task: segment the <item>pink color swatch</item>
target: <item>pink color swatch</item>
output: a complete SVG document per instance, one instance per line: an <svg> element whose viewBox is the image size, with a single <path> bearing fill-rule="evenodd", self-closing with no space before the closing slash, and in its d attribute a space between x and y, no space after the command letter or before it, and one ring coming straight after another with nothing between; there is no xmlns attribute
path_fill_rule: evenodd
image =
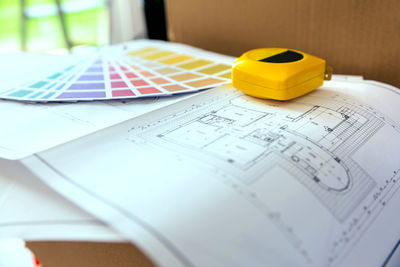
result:
<svg viewBox="0 0 400 267"><path fill-rule="evenodd" d="M113 90L112 92L112 96L115 97L130 96L135 96L135 94L130 90Z"/></svg>
<svg viewBox="0 0 400 267"><path fill-rule="evenodd" d="M121 79L121 76L118 74L110 74L110 79Z"/></svg>

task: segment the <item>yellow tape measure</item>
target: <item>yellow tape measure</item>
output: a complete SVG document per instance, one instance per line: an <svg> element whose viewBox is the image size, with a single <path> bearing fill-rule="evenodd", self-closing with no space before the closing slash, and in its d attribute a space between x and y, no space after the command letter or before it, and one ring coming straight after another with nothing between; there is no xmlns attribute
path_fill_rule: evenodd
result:
<svg viewBox="0 0 400 267"><path fill-rule="evenodd" d="M248 51L238 58L234 63L232 67L232 85L247 94L255 97L280 100L289 100L305 94L321 86L324 80L331 80L332 68L326 65L326 61L322 59L296 50L281 48L262 48Z"/></svg>

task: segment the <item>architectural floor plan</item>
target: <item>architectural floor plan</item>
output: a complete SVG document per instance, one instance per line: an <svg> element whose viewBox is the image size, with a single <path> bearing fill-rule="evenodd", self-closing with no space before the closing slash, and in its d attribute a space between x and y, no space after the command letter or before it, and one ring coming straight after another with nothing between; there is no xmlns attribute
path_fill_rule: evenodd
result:
<svg viewBox="0 0 400 267"><path fill-rule="evenodd" d="M328 99L323 100L323 105L315 105L315 96L307 103L307 97L295 102L285 103L266 101L256 101L250 97L241 95L231 99L224 105L193 117L187 114L169 122L162 129L156 128L151 131L146 131L142 136L164 146L179 146L195 156L206 158L242 180L247 184L251 184L275 164L281 165L313 193L339 221L345 220L349 214L372 189L377 183L352 159L352 155L375 133L384 126L384 122L376 116L357 106Z"/></svg>
<svg viewBox="0 0 400 267"><path fill-rule="evenodd" d="M400 200L400 163L398 155L400 148L400 94L396 89L377 83L361 81L355 82L328 82L324 87L298 99L284 102L252 98L228 86L212 89L176 103L162 107L92 134L21 160L30 170L60 193L112 226L166 266L380 266L400 237L398 212Z"/></svg>
<svg viewBox="0 0 400 267"><path fill-rule="evenodd" d="M235 184L235 187L241 187L241 192L246 191L249 200L266 210L268 215L273 217L274 211L268 208L268 203L262 202L253 189L258 186L257 180L274 175L273 171L278 166L308 189L339 223L344 223L348 220L352 221L352 231L355 232L355 225L361 224L362 216L349 218L360 206L377 186L377 182L358 160L361 148L369 142L375 142L371 138L380 131L390 132L392 138L400 138L400 125L365 104L339 94L324 92L318 92L290 102L258 100L240 93L222 101L218 98L192 106L183 112L168 116L142 128L140 136L146 140L169 150L178 151L207 162L238 180L245 186ZM280 221L281 227L292 240L293 244L302 243L287 223ZM344 238L334 242L334 249L350 240L345 230ZM397 188L396 180L391 176L386 178L386 185ZM364 213L370 214L369 207L363 205ZM396 174L398 170L393 168L392 173ZM307 254L306 250L299 247L303 253ZM330 262L336 257L332 256Z"/></svg>

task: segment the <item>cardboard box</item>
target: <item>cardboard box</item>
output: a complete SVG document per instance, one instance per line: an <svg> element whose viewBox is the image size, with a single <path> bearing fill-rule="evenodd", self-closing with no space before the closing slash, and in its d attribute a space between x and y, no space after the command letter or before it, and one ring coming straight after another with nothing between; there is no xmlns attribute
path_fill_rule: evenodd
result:
<svg viewBox="0 0 400 267"><path fill-rule="evenodd" d="M27 242L27 247L31 249L41 262L44 267L98 267L109 267L113 266L124 267L154 267L153 263L138 249L129 243L107 243L85 242L63 242Z"/></svg>
<svg viewBox="0 0 400 267"><path fill-rule="evenodd" d="M168 31L170 41L180 42L217 52L235 56L253 48L268 47L281 47L297 49L324 58L332 66L335 74L350 74L363 75L365 79L377 80L400 87L400 69L398 65L400 61L400 36L399 32L400 22L400 1L394 0L379 1L369 0L328 0L324 1L314 0L303 1L299 0L287 0L283 1L271 0L204 0L200 1L190 0L166 0Z"/></svg>
<svg viewBox="0 0 400 267"><path fill-rule="evenodd" d="M289 0L283 1L271 0L166 0L168 32L170 41L180 42L225 54L237 56L250 49L261 47L284 47L296 49L324 58L334 69L334 73L364 75L365 78L381 81L400 87L400 69L397 64L400 60L400 36L399 32L400 22L400 1L394 0L379 1L367 0L328 0L324 1L312 0L305 1L297 0ZM80 266L90 267L121 266L141 266L146 267L154 265L135 246L126 243L52 242L29 242L28 247L32 249L47 267Z"/></svg>

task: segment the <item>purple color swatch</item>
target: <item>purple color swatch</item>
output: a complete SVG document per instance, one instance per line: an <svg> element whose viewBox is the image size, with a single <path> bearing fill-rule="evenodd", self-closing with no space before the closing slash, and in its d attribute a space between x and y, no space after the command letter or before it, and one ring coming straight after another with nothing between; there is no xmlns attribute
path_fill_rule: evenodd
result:
<svg viewBox="0 0 400 267"><path fill-rule="evenodd" d="M95 89L105 89L105 87L104 83L74 83L76 84L72 84L68 89L69 90L78 90Z"/></svg>
<svg viewBox="0 0 400 267"><path fill-rule="evenodd" d="M103 72L103 68L101 67L92 67L88 68L86 72Z"/></svg>
<svg viewBox="0 0 400 267"><path fill-rule="evenodd" d="M97 91L93 92L66 92L61 94L56 98L59 99L78 98L103 98L106 96L105 92L102 92Z"/></svg>
<svg viewBox="0 0 400 267"><path fill-rule="evenodd" d="M100 80L98 81L104 80L104 76L102 75L84 75L80 76L78 80L81 81L90 81L97 80L95 81Z"/></svg>

